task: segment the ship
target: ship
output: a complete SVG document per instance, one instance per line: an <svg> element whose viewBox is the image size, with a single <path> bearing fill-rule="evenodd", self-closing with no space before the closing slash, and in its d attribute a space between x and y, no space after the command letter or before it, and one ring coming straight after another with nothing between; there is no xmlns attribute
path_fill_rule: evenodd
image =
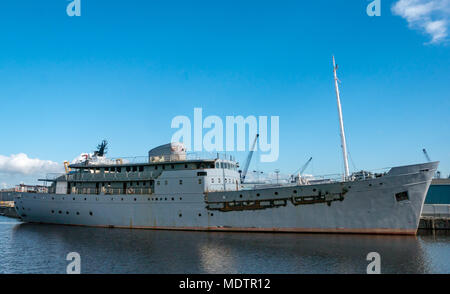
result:
<svg viewBox="0 0 450 294"><path fill-rule="evenodd" d="M439 162L432 162L394 167L383 173L349 173L346 146L335 61L333 56L333 63L343 156L345 168L342 178L336 180L306 181L299 177L294 181L272 185L255 185L250 188L245 186L245 175L240 169L239 163L231 156L218 154L208 157L200 157L194 153L187 152L183 143L174 142L154 148L142 160L110 159L105 156L106 142L102 143L94 154L85 154L73 163L65 162L66 172L62 175L41 179L50 184L46 193L15 193L14 202L17 213L24 222L114 228L219 231L336 233L389 234L416 235L426 195Z"/></svg>

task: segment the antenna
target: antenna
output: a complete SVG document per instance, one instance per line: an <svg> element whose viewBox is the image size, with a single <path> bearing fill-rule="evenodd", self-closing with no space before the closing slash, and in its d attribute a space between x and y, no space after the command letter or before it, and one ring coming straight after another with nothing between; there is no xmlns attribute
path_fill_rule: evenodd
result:
<svg viewBox="0 0 450 294"><path fill-rule="evenodd" d="M343 155L345 171L345 178L346 180L349 176L348 158L347 153L346 141L344 129L342 111L339 92L338 84L337 71L338 66L335 63L335 59L333 54L333 68L335 84L337 102L339 118L340 128L341 143Z"/></svg>

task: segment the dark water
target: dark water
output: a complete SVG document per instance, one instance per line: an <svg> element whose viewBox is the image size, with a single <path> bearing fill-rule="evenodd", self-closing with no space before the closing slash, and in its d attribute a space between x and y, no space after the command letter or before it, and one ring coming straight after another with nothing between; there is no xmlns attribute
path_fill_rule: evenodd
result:
<svg viewBox="0 0 450 294"><path fill-rule="evenodd" d="M0 216L0 273L65 273L67 264L66 257L69 252L78 252L81 257L81 273L366 273L366 268L369 262L365 259L369 252L378 252L381 256L381 273L450 273L450 235L421 235L417 237L348 235L239 233L221 233L110 229L31 224L20 223L13 219Z"/></svg>

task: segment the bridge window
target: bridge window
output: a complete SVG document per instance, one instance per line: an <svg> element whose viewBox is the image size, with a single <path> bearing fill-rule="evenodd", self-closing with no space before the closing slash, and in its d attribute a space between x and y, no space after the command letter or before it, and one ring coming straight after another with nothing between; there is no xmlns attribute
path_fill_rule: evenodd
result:
<svg viewBox="0 0 450 294"><path fill-rule="evenodd" d="M219 168L219 163L217 161L215 166L217 167L215 168Z"/></svg>

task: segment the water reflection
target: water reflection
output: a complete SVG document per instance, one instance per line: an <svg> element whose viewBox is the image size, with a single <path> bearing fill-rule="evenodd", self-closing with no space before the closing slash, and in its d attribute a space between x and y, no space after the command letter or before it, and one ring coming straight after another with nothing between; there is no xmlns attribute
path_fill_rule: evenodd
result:
<svg viewBox="0 0 450 294"><path fill-rule="evenodd" d="M438 242L433 237L349 235L307 234L233 233L221 233L110 229L31 224L24 223L13 225L0 225L0 272L17 273L65 273L67 253L74 251L81 254L82 273L365 273L369 262L365 260L368 253L374 251L381 254L381 273L411 273L450 272L450 266L441 260L449 260L450 236L441 236Z"/></svg>

